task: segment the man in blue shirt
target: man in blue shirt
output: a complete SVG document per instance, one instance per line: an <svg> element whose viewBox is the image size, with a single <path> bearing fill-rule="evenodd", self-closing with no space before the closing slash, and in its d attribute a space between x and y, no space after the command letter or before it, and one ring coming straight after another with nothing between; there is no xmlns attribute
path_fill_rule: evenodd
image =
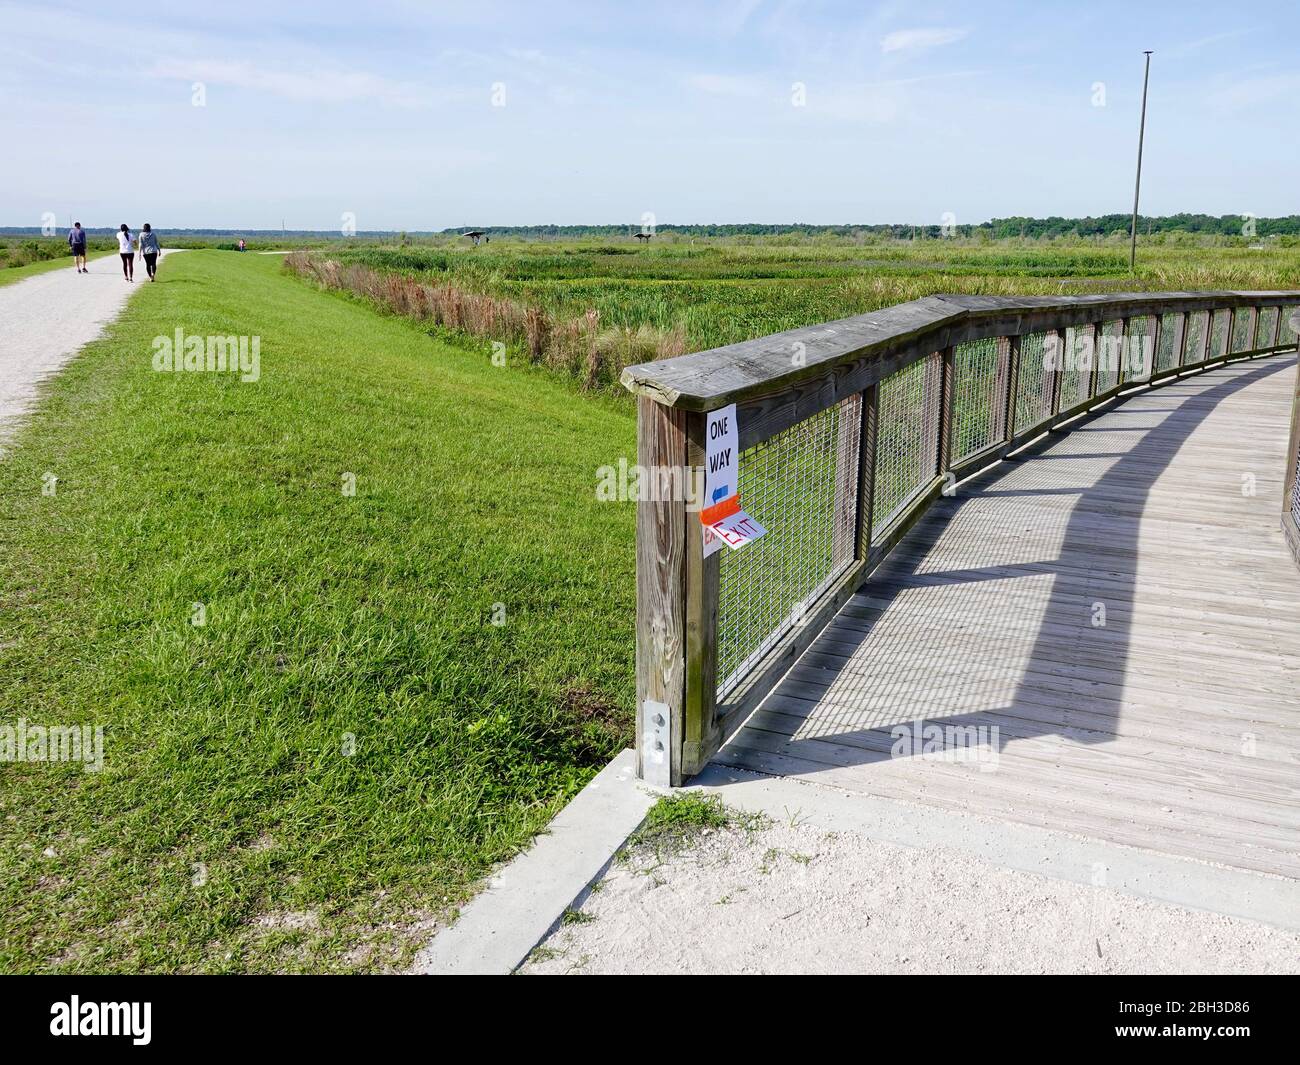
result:
<svg viewBox="0 0 1300 1065"><path fill-rule="evenodd" d="M79 222L74 222L74 228L69 232L68 241L71 248L78 273L89 273L86 264L86 233Z"/></svg>

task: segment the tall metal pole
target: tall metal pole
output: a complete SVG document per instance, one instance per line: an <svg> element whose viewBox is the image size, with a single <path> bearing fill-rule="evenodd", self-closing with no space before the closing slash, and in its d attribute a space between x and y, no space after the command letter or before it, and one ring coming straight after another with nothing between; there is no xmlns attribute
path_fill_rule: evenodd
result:
<svg viewBox="0 0 1300 1065"><path fill-rule="evenodd" d="M1151 50L1144 51L1145 58L1145 66L1137 163L1137 168L1131 234L1130 273L1135 272L1138 213L1145 121Z"/></svg>

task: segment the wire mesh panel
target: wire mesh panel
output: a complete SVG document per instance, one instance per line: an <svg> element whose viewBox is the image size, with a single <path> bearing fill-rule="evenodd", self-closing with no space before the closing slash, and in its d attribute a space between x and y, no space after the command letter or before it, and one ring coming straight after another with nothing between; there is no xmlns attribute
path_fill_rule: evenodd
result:
<svg viewBox="0 0 1300 1065"><path fill-rule="evenodd" d="M1260 309L1257 323L1256 334L1252 344L1253 348L1266 348L1272 346L1274 334L1278 321L1279 307L1265 307Z"/></svg>
<svg viewBox="0 0 1300 1065"><path fill-rule="evenodd" d="M1117 319L1102 323L1099 328L1095 356L1098 360L1097 367L1095 394L1100 394L1113 387L1118 383L1124 338L1124 325L1122 320Z"/></svg>
<svg viewBox="0 0 1300 1065"><path fill-rule="evenodd" d="M1188 314L1184 347L1184 357L1181 365L1192 365L1204 361L1206 338L1210 314L1206 312L1194 312Z"/></svg>
<svg viewBox="0 0 1300 1065"><path fill-rule="evenodd" d="M719 609L716 649L719 698L733 688L755 662L804 616L805 612L854 560L857 520L858 456L861 427L861 395L854 395L740 454L738 482L742 506L767 529L767 534L737 552L724 548L720 560Z"/></svg>
<svg viewBox="0 0 1300 1065"><path fill-rule="evenodd" d="M1004 401L1005 380L1008 369L1009 343L1008 338L987 338L956 345L953 354L953 393L951 461L955 463L1002 441L999 410Z"/></svg>
<svg viewBox="0 0 1300 1065"><path fill-rule="evenodd" d="M1281 322L1278 340L1279 345L1294 344L1297 340L1297 334L1290 324L1291 315L1298 309L1294 306L1284 306L1281 310Z"/></svg>
<svg viewBox="0 0 1300 1065"><path fill-rule="evenodd" d="M880 383L878 393L877 441L874 471L874 491L872 517L873 536L884 529L896 512L916 490L936 475L938 439L932 435L937 422L938 389L941 355L936 353L898 371Z"/></svg>
<svg viewBox="0 0 1300 1065"><path fill-rule="evenodd" d="M1291 487L1290 508L1292 517L1296 524L1300 527L1300 444L1298 447L1296 474L1295 479Z"/></svg>
<svg viewBox="0 0 1300 1065"><path fill-rule="evenodd" d="M1157 316L1135 316L1129 320L1128 332L1125 338L1122 367L1122 380L1135 382L1149 379L1154 359L1154 353L1158 320Z"/></svg>
<svg viewBox="0 0 1300 1065"><path fill-rule="evenodd" d="M1094 349L1091 324L1066 328L1064 358L1061 373L1059 409L1064 411L1088 399L1091 383Z"/></svg>
<svg viewBox="0 0 1300 1065"><path fill-rule="evenodd" d="M1252 346L1251 329L1250 329L1252 313L1250 308L1238 308L1232 313L1232 326L1231 339L1229 351L1233 352L1248 351Z"/></svg>
<svg viewBox="0 0 1300 1065"><path fill-rule="evenodd" d="M1184 315L1177 313L1169 313L1161 316L1154 368L1158 373L1178 366L1179 354L1178 348L1181 340L1181 320Z"/></svg>
<svg viewBox="0 0 1300 1065"><path fill-rule="evenodd" d="M1211 327L1211 335L1208 358L1215 358L1224 353L1229 334L1231 314L1231 310L1221 310L1213 312L1213 321Z"/></svg>
<svg viewBox="0 0 1300 1065"><path fill-rule="evenodd" d="M1050 401L1051 377L1046 368L1047 342L1049 332L1034 332L1021 337L1013 429L1016 435L1022 434L1050 417Z"/></svg>

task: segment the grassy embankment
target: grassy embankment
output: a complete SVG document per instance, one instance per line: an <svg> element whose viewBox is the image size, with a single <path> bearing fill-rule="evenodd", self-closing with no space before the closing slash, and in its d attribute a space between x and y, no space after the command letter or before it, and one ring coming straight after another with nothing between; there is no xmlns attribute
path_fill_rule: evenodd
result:
<svg viewBox="0 0 1300 1065"><path fill-rule="evenodd" d="M1153 246L1140 248L1137 276L1129 275L1127 249L1064 241L1047 244L972 244L932 241L805 246L701 244L646 247L590 244L554 245L494 243L488 248L439 250L358 249L350 258L387 269L460 282L469 288L534 303L557 314L581 314L595 308L604 325L685 330L691 351L867 311L939 292L982 294L1074 294L1132 289L1293 288L1300 284L1300 247Z"/></svg>
<svg viewBox="0 0 1300 1065"><path fill-rule="evenodd" d="M1131 290L1300 288L1300 247L1273 244L1262 250L1207 241L1203 246L1156 244L1141 247L1137 277L1128 274L1127 247L1082 241L984 243L941 240L920 242L784 244L673 243L645 247L609 242L542 243L497 241L482 247L414 248L351 246L345 241L310 255L316 262L329 259L472 297L487 296L513 305L517 319L534 309L551 319L551 336L574 335L579 341L538 359L587 380L593 376L582 349L588 345L599 362L599 381L613 389L623 364L687 350L695 351L866 312L935 293L1064 295ZM515 343L517 336L492 323L493 338Z"/></svg>
<svg viewBox="0 0 1300 1065"><path fill-rule="evenodd" d="M56 378L0 469L0 723L104 726L103 772L42 763L0 763L0 971L249 971L383 967L400 961L411 939L466 898L476 877L523 845L630 734L633 593L632 508L595 502L596 468L634 453L632 408L537 372L493 366L485 347L431 339L420 326L314 290L282 273L279 258L194 252L171 261L108 331ZM152 340L181 326L187 334L260 335L260 381L243 383L230 374L152 372ZM40 491L47 471L59 477L53 497Z"/></svg>

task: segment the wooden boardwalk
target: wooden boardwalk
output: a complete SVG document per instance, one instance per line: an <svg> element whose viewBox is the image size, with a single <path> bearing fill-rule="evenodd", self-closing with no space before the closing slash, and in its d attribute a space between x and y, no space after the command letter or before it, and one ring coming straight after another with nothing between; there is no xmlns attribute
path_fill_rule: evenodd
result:
<svg viewBox="0 0 1300 1065"><path fill-rule="evenodd" d="M843 609L715 760L728 765L1062 830L1085 836L1290 877L1300 876L1300 574L1285 547L1278 520L1295 362L1293 354L1231 365L1165 384L1038 443L938 503ZM946 728L941 749L916 754L911 738L916 720Z"/></svg>

